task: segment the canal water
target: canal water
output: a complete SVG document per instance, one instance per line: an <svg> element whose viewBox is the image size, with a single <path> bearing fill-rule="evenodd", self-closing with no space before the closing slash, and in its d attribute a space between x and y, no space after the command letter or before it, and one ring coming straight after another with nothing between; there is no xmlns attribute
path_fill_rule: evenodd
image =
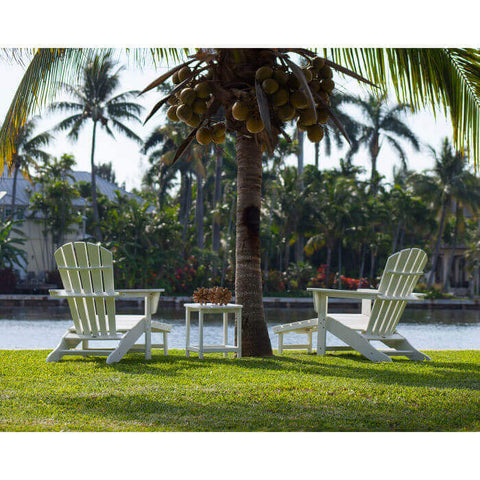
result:
<svg viewBox="0 0 480 480"><path fill-rule="evenodd" d="M407 308L397 330L403 335L416 347L420 349L480 349L480 311L468 310L420 310ZM68 308L55 306L46 308L24 307L0 307L0 349L53 349L65 331L72 325ZM277 336L273 334L272 327L276 325L315 317L314 309L266 308L266 317L273 348L277 348ZM185 348L185 325L183 309L161 308L155 317L173 326L172 331L169 335L169 347L175 349ZM208 315L205 322L204 339L205 344L221 343L223 329L220 316ZM290 334L285 336L286 343L304 343L305 336ZM196 320L193 320L192 343L196 342L197 337ZM328 339L329 344L341 345L343 344L330 335ZM141 310L130 309L118 313L139 314ZM230 338L233 338L233 321L229 331Z"/></svg>

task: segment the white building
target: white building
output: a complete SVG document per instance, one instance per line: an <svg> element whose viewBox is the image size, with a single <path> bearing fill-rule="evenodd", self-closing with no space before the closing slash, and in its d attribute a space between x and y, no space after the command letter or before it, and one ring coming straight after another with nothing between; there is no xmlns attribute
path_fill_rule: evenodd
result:
<svg viewBox="0 0 480 480"><path fill-rule="evenodd" d="M54 260L52 254L53 249L51 237L45 238L42 225L38 217L33 219L29 207L30 196L35 190L30 182L25 180L20 173L17 178L17 182L14 211L14 218L23 222L18 228L24 233L26 241L23 247L27 255L26 263L19 273L21 279L26 277L44 281L45 272L55 270ZM0 180L0 192L5 192L0 198L0 219L4 220L12 214L12 201L13 177L3 176ZM115 198L115 192L118 191L122 194L126 194L134 196L141 201L141 199L119 187L97 176L96 178L97 190L111 200ZM85 220L74 232L66 235L65 242L82 240L86 238L85 229ZM82 181L91 182L91 176L90 172L80 172L72 171L73 179L68 178L69 182L74 183ZM82 198L74 199L74 206L81 210L85 219L86 200Z"/></svg>

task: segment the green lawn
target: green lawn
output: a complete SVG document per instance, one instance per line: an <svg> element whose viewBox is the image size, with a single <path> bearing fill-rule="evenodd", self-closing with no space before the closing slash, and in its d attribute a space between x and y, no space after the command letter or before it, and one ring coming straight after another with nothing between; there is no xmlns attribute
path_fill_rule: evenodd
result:
<svg viewBox="0 0 480 480"><path fill-rule="evenodd" d="M398 359L389 364L373 364L356 355L341 354L324 357L296 353L265 359L224 359L218 355L207 355L203 362L194 357L186 359L182 351L174 351L166 358L157 351L148 363L140 354L127 355L119 364L108 366L104 357L72 357L55 364L45 364L46 351L0 351L0 431L352 431L433 431L480 430L480 351L461 351L428 352L433 362L418 363Z"/></svg>

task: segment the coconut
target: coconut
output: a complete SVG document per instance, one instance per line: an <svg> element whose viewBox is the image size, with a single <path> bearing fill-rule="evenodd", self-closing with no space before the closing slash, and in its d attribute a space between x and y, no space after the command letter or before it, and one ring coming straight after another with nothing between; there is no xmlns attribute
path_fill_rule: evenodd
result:
<svg viewBox="0 0 480 480"><path fill-rule="evenodd" d="M179 83L183 82L185 80L191 75L191 71L189 67L188 66L184 66L178 71L178 75Z"/></svg>
<svg viewBox="0 0 480 480"><path fill-rule="evenodd" d="M273 78L281 85L286 85L288 81L288 76L286 72L284 70L280 69L276 69L273 73Z"/></svg>
<svg viewBox="0 0 480 480"><path fill-rule="evenodd" d="M177 110L177 106L172 106L168 108L167 112L167 116L170 120L174 122L178 122L179 120L179 119L176 112Z"/></svg>
<svg viewBox="0 0 480 480"><path fill-rule="evenodd" d="M331 68L327 65L324 65L319 71L319 76L324 79L330 79L333 77L333 73Z"/></svg>
<svg viewBox="0 0 480 480"><path fill-rule="evenodd" d="M199 115L204 115L207 111L207 106L206 102L202 99L198 98L196 98L192 104L192 108L193 112Z"/></svg>
<svg viewBox="0 0 480 480"><path fill-rule="evenodd" d="M262 131L263 131L264 127L263 121L261 119L256 116L252 116L248 118L246 122L246 126L247 130L251 133L258 133Z"/></svg>
<svg viewBox="0 0 480 480"><path fill-rule="evenodd" d="M293 92L290 97L290 104L297 109L304 109L308 107L309 106L309 102L307 96L304 91L296 90L298 91Z"/></svg>
<svg viewBox="0 0 480 480"><path fill-rule="evenodd" d="M304 75L307 82L308 83L312 81L313 77L312 73L309 69L305 68L303 68L302 71Z"/></svg>
<svg viewBox="0 0 480 480"><path fill-rule="evenodd" d="M333 80L331 79L324 79L321 83L321 87L323 90L329 94L332 92L335 87L335 84Z"/></svg>
<svg viewBox="0 0 480 480"><path fill-rule="evenodd" d="M182 103L189 105L191 105L194 101L196 97L196 94L193 88L184 88L180 93L180 99Z"/></svg>
<svg viewBox="0 0 480 480"><path fill-rule="evenodd" d="M315 112L313 108L308 108L310 109L303 110L300 115L299 120L299 121L302 125L303 126L308 126L312 125L316 123Z"/></svg>
<svg viewBox="0 0 480 480"><path fill-rule="evenodd" d="M186 122L185 123L193 128L197 128L200 124L201 122L201 118L198 114L194 113L192 113L192 115L190 119Z"/></svg>
<svg viewBox="0 0 480 480"><path fill-rule="evenodd" d="M272 77L273 73L273 69L268 66L264 66L259 68L256 72L255 77L259 82L262 82L267 79Z"/></svg>
<svg viewBox="0 0 480 480"><path fill-rule="evenodd" d="M202 127L197 130L196 135L196 139L200 145L208 145L212 140L212 133L209 127Z"/></svg>
<svg viewBox="0 0 480 480"><path fill-rule="evenodd" d="M324 66L325 64L325 59L324 59L320 57L314 57L311 62L312 66L316 71L320 71Z"/></svg>
<svg viewBox="0 0 480 480"><path fill-rule="evenodd" d="M317 109L317 119L318 123L323 124L324 124L328 121L329 117L329 112L327 108L325 108L321 107Z"/></svg>
<svg viewBox="0 0 480 480"><path fill-rule="evenodd" d="M323 138L324 134L324 131L322 126L318 124L316 124L311 126L307 127L307 135L309 140L314 143L320 142Z"/></svg>
<svg viewBox="0 0 480 480"><path fill-rule="evenodd" d="M216 141L220 139L226 135L226 127L225 123L221 122L217 123L212 126L212 139L217 143L224 143L222 142L218 142Z"/></svg>
<svg viewBox="0 0 480 480"><path fill-rule="evenodd" d="M212 92L212 88L209 82L204 81L195 85L194 89L197 96L198 97L202 99L207 99L210 95Z"/></svg>
<svg viewBox="0 0 480 480"><path fill-rule="evenodd" d="M289 98L289 94L287 90L283 88L281 88L274 94L272 98L272 102L273 106L278 107L279 107L288 103Z"/></svg>
<svg viewBox="0 0 480 480"><path fill-rule="evenodd" d="M294 107L291 104L287 103L279 108L277 113L280 120L280 121L285 122L293 120L295 117L296 111Z"/></svg>
<svg viewBox="0 0 480 480"><path fill-rule="evenodd" d="M320 83L317 79L313 79L309 84L310 89L314 92L318 92L321 88L321 84Z"/></svg>
<svg viewBox="0 0 480 480"><path fill-rule="evenodd" d="M262 87L263 89L266 93L271 95L278 91L279 87L279 85L277 81L271 78L268 78L262 82Z"/></svg>
<svg viewBox="0 0 480 480"><path fill-rule="evenodd" d="M189 121L193 114L192 110L190 106L185 104L181 104L183 105L178 106L176 112L178 118L185 123Z"/></svg>
<svg viewBox="0 0 480 480"><path fill-rule="evenodd" d="M249 109L248 105L244 102L239 100L240 101L236 101L232 107L232 115L234 119L239 121L243 121L247 120L249 113Z"/></svg>

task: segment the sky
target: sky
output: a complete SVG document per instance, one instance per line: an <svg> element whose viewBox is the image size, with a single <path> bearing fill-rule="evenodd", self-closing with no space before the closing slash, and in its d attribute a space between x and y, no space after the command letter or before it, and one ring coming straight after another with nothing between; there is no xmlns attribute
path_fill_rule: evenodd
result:
<svg viewBox="0 0 480 480"><path fill-rule="evenodd" d="M140 153L138 144L126 138L119 132L114 140L100 129L97 137L95 158L96 164L111 162L115 170L118 183L126 185L127 189L140 188L143 174L148 167L148 159ZM432 111L423 111L418 113L405 115L404 119L417 135L423 144L439 148L441 139L452 134L451 125L442 113L435 119ZM74 155L77 162L75 169L90 172L90 161L92 126L89 121L83 129L77 142L73 143L67 139L65 132L55 132L55 140L46 150L57 157L65 153ZM152 64L141 69L128 63L127 59L123 59L125 67L121 74L121 84L118 91L141 90L153 80L166 70L167 66L160 66L156 71ZM17 87L24 72L24 67L3 62L0 65L0 75L2 87L0 91L0 118L4 118ZM433 158L425 146L419 153L404 143L410 169L423 170L433 167ZM378 171L386 177L387 183L392 177L392 166L401 164L397 154L387 145L383 145L378 162ZM163 121L164 113L157 113L145 126L138 123L128 124L141 138L145 139L153 129ZM367 89L354 80L337 77L339 88L352 94L366 95ZM321 149L320 168L338 167L340 158L345 155L346 149L339 150L335 149L328 158ZM53 115L44 112L38 128L38 132L51 129L64 117L60 114ZM157 92L148 92L137 99L146 108L141 116L142 121L160 97ZM361 150L354 159L354 163L365 168L365 176L370 172L368 153ZM314 163L314 145L305 139L305 164ZM360 118L355 107L349 107L345 109L355 117ZM396 102L392 96L388 102L393 106ZM64 94L57 99L69 99ZM291 158L290 163L295 164L295 158Z"/></svg>

